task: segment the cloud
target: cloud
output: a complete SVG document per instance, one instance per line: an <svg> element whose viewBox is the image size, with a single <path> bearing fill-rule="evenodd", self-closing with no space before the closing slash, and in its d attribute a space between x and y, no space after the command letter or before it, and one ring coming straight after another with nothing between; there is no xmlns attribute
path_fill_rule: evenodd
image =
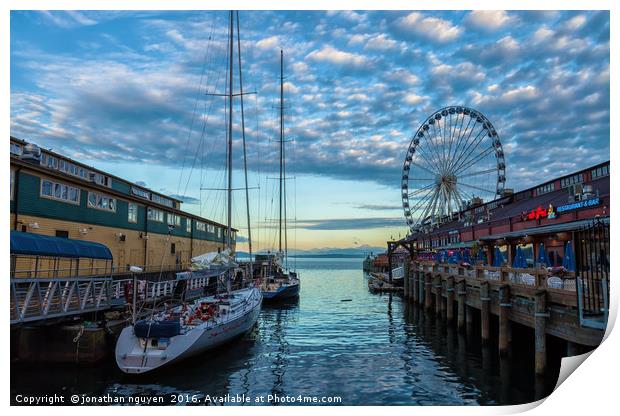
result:
<svg viewBox="0 0 620 416"><path fill-rule="evenodd" d="M466 23L473 27L489 31L495 31L503 27L512 22L514 18L508 15L508 12L499 10L476 10L469 13L464 19Z"/></svg>
<svg viewBox="0 0 620 416"><path fill-rule="evenodd" d="M97 21L86 16L83 12L73 11L40 11L39 13L49 22L61 28L72 28L82 26L89 26L97 24Z"/></svg>
<svg viewBox="0 0 620 416"><path fill-rule="evenodd" d="M344 230L362 230L378 228L400 227L403 226L403 219L400 217L381 217L377 218L345 218L302 220L300 220L292 226L299 229L329 231Z"/></svg>
<svg viewBox="0 0 620 416"><path fill-rule="evenodd" d="M200 199L193 197L185 195L173 194L168 194L170 197L181 200L184 204L197 205L201 203Z"/></svg>
<svg viewBox="0 0 620 416"><path fill-rule="evenodd" d="M343 67L364 68L371 64L370 60L366 56L359 54L342 51L328 45L319 50L314 50L306 56L306 59L321 63L328 63Z"/></svg>
<svg viewBox="0 0 620 416"><path fill-rule="evenodd" d="M398 201L402 164L412 134L434 110L453 103L475 107L491 120L501 135L507 159L508 186L519 189L540 182L539 166L553 166L553 176L609 158L609 12L509 12L510 21L493 30L472 30L471 16L446 11L421 13L368 11L346 13L287 11L241 12L244 88L259 93L245 99L245 123L251 172L265 174L278 168L272 139L278 137L279 67L278 45L285 49L286 104L285 119L286 136L292 138L290 167L300 176L311 175L357 181L361 178L389 187ZM50 11L57 24L44 14L12 11L11 18L23 31L11 33L11 134L82 160L154 164L162 168L162 177L177 178L179 166L184 168L180 195L187 185L196 186L203 165L207 181L216 182L225 157L224 100L206 96L203 92L223 92L226 75L226 12L80 12L79 16ZM234 156L241 155L239 107L235 100ZM58 48L48 42L49 24L55 24ZM160 178L151 178L148 183L156 189L165 187ZM85 38L83 25L112 20L114 25L91 24ZM533 153L527 149L552 147L558 151ZM574 158L575 151L588 156Z"/></svg>
<svg viewBox="0 0 620 416"><path fill-rule="evenodd" d="M397 27L404 33L413 35L437 42L444 43L453 41L460 37L463 31L460 27L447 20L434 17L426 17L418 12L412 12L406 16L399 18L396 22Z"/></svg>
<svg viewBox="0 0 620 416"><path fill-rule="evenodd" d="M357 209L372 210L376 210L380 211L385 210L393 210L398 209L398 210L402 209L402 206L383 204L364 204L360 205L356 205L355 208Z"/></svg>

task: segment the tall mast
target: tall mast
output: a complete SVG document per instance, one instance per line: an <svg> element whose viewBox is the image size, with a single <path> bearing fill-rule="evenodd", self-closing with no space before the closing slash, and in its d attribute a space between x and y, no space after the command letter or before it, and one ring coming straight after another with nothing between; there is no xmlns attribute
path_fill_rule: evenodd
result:
<svg viewBox="0 0 620 416"><path fill-rule="evenodd" d="M282 124L282 165L283 179L282 183L283 191L282 189L283 196L284 228L284 252L285 268L288 269L288 252L287 229L287 210L286 187L287 180L286 175L286 167L285 144L284 131L283 110L281 110ZM281 104L281 108L284 109L283 90L283 52L281 49L281 79L282 77L281 86L281 98L282 100Z"/></svg>
<svg viewBox="0 0 620 416"><path fill-rule="evenodd" d="M280 93L280 138L279 142L280 146L279 171L279 252L282 253L282 219L283 199L283 195L282 191L283 187L283 146L284 142L283 107L283 51L281 50Z"/></svg>
<svg viewBox="0 0 620 416"><path fill-rule="evenodd" d="M232 251L232 230L231 226L232 220L232 138L233 116L233 44L233 10L230 11L229 34L229 80L228 95L229 113L227 153L228 158L227 163L228 178L227 199L227 227L226 248Z"/></svg>
<svg viewBox="0 0 620 416"><path fill-rule="evenodd" d="M248 242L250 261L249 259L250 267L250 274L253 275L252 244L252 239L250 217L249 189L248 186L247 161L245 130L244 110L243 91L241 57L239 19L239 11L236 12L237 36L238 62L240 93L241 118L243 146L244 171L245 183L246 207L247 216L248 238Z"/></svg>

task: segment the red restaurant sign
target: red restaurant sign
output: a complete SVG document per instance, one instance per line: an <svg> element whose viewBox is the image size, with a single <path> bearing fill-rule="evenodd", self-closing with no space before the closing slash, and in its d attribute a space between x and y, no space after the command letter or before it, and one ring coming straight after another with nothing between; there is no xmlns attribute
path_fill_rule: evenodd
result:
<svg viewBox="0 0 620 416"><path fill-rule="evenodd" d="M553 206L550 204L548 209L544 209L541 205L527 213L524 213L523 220L537 220L541 218L555 218L555 211Z"/></svg>

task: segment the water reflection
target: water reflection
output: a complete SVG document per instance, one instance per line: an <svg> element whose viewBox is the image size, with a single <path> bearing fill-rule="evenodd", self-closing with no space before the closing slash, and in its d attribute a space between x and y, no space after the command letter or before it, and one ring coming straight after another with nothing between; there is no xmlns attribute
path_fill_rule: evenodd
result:
<svg viewBox="0 0 620 416"><path fill-rule="evenodd" d="M118 397L184 394L201 398L245 395L250 398L276 396L339 396L346 405L404 405L505 404L532 401L536 394L530 367L512 359L500 361L493 346L481 349L475 328L464 335L457 332L455 326L406 303L397 294L371 295L361 272L361 259L298 259L298 267L303 279L300 299L280 306L264 306L256 329L236 342L157 372L133 378L117 370L113 360L94 368L64 368L11 366L11 389L13 393L111 394ZM41 380L34 387L31 380Z"/></svg>

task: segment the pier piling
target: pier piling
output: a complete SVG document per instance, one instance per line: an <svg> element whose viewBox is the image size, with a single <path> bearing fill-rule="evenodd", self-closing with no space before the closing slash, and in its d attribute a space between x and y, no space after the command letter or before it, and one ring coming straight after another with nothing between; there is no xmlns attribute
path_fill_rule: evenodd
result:
<svg viewBox="0 0 620 416"><path fill-rule="evenodd" d="M431 289L432 285L431 278L431 273L425 273L425 308L429 311L433 310L432 309L432 298Z"/></svg>
<svg viewBox="0 0 620 416"><path fill-rule="evenodd" d="M535 371L536 375L544 375L546 371L547 361L546 329L546 320L549 315L547 310L546 301L546 290L541 290L535 294L535 317L534 321L535 343Z"/></svg>
<svg viewBox="0 0 620 416"><path fill-rule="evenodd" d="M455 298L454 289L454 276L449 276L446 282L446 293L447 297L446 304L446 310L447 322L452 323L454 319L454 296Z"/></svg>
<svg viewBox="0 0 620 416"><path fill-rule="evenodd" d="M419 300L418 290L419 286L419 274L418 270L413 270L412 276L411 287L411 297L413 300L413 304L417 304Z"/></svg>
<svg viewBox="0 0 620 416"><path fill-rule="evenodd" d="M433 280L433 284L435 291L435 312L437 316L439 316L443 315L442 312L443 307L442 296L442 290L441 279L439 275L436 275Z"/></svg>
<svg viewBox="0 0 620 416"><path fill-rule="evenodd" d="M502 358L508 355L510 347L511 335L510 336L511 328L509 319L510 307L511 309L510 289L510 285L504 285L500 287L499 293L500 297L499 302L499 353Z"/></svg>
<svg viewBox="0 0 620 416"><path fill-rule="evenodd" d="M483 282L480 286L481 317L481 339L482 345L488 345L490 337L490 307L489 286L489 282Z"/></svg>
<svg viewBox="0 0 620 416"><path fill-rule="evenodd" d="M404 262L403 267L404 277L403 275L404 294L405 298L409 298L410 296L409 289L410 291L410 259L408 259Z"/></svg>
<svg viewBox="0 0 620 416"><path fill-rule="evenodd" d="M457 325L458 331L462 333L465 329L465 322L466 300L465 279L460 279L457 284L458 307L457 316Z"/></svg>

